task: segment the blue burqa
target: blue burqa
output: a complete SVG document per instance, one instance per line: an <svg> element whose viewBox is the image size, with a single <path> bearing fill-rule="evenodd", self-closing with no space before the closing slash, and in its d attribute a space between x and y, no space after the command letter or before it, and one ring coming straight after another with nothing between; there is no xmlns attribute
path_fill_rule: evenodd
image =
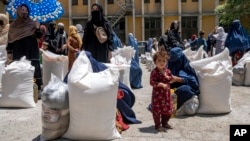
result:
<svg viewBox="0 0 250 141"><path fill-rule="evenodd" d="M181 107L183 103L187 101L189 99L194 95L199 95L200 91L199 90L199 85L198 78L197 78L195 70L189 65L189 61L183 53L181 48L177 47L170 49L170 58L168 63L168 67L171 71L174 76L176 76L181 77L184 81L184 83L175 83L171 84L171 89L176 88L175 94L176 92L177 96L177 109Z"/></svg>
<svg viewBox="0 0 250 141"><path fill-rule="evenodd" d="M133 112L132 108L135 102L135 97L133 92L127 86L120 82L119 83L118 88L123 91L124 95L125 96L121 99L118 99L117 102L117 107L119 110L123 118L124 122L129 123L135 124L140 123L142 122L138 120L137 121L134 111ZM93 71L94 72L99 72L104 70L107 69L107 65L106 67L103 63L97 61L97 60L93 58L90 52L85 51L88 58L89 58ZM67 79L67 75L64 80L65 83Z"/></svg>
<svg viewBox="0 0 250 141"><path fill-rule="evenodd" d="M225 42L225 46L229 49L231 55L237 51L239 51L244 52L249 50L250 48L250 44L248 36L249 36L246 31L241 24L239 20L234 20L233 23L232 23L229 31Z"/></svg>
<svg viewBox="0 0 250 141"><path fill-rule="evenodd" d="M113 37L113 44L112 45L114 49L121 48L122 46L121 40L120 39L114 31L112 31Z"/></svg>
<svg viewBox="0 0 250 141"><path fill-rule="evenodd" d="M145 52L149 52L150 53L151 52L151 48L153 43L153 39L151 38L149 38L147 42L147 46L145 46Z"/></svg>
<svg viewBox="0 0 250 141"><path fill-rule="evenodd" d="M139 61L139 50L137 42L132 34L129 34L128 39L129 39L128 41L128 45L134 47L134 48L136 51L135 56L132 58L130 66L130 84L132 88L137 89L141 88L143 87L141 83L142 73L142 69L140 68Z"/></svg>

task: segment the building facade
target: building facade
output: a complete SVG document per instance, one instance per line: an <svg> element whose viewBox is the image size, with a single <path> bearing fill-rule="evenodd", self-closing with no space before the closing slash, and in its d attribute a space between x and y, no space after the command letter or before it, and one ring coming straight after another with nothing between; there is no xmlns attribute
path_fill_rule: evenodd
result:
<svg viewBox="0 0 250 141"><path fill-rule="evenodd" d="M114 30L118 35L123 42L127 44L127 37L129 33L133 33L138 41L148 40L149 37L154 37L158 38L169 28L172 21L176 20L180 21L180 31L183 39L187 38L191 38L191 34L197 34L201 30L205 30L205 36L214 29L215 26L219 24L218 15L214 14L214 10L219 4L223 4L226 0L57 0L62 3L64 10L64 14L61 18L57 20L57 23L60 22L64 23L66 30L68 30L69 25L75 25L79 23L83 25L90 19L91 15L91 5L94 3L100 3L103 7L105 16L110 22Z"/></svg>

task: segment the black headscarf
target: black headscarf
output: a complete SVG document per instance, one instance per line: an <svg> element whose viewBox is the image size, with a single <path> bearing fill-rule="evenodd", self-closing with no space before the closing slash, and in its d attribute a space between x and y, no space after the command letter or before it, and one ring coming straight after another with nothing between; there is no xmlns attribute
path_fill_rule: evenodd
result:
<svg viewBox="0 0 250 141"><path fill-rule="evenodd" d="M92 15L91 22L97 26L103 26L103 24L105 21L104 17L103 10L102 6L96 3L95 3L90 7L94 8L92 7L97 6L98 7L98 11L96 11L96 10L91 12L91 17Z"/></svg>

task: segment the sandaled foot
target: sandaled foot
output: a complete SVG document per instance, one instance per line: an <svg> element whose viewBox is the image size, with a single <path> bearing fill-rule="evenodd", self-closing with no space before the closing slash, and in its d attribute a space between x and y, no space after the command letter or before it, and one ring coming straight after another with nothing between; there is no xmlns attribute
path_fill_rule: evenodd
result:
<svg viewBox="0 0 250 141"><path fill-rule="evenodd" d="M156 129L158 132L166 132L166 130L162 127L160 127Z"/></svg>
<svg viewBox="0 0 250 141"><path fill-rule="evenodd" d="M173 129L173 127L171 125L167 124L162 127L169 129Z"/></svg>

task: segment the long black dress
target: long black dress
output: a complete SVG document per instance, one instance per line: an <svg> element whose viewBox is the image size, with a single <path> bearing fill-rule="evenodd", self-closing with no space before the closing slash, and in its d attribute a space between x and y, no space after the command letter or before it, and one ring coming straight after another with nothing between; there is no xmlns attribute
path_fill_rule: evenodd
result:
<svg viewBox="0 0 250 141"><path fill-rule="evenodd" d="M93 23L90 20L86 25L84 30L83 45L82 49L86 50L84 51L89 51L96 60L100 62L107 63L109 62L109 51L112 51L113 49L112 45L113 39L111 28L108 22L106 21L103 26L104 26L105 30L106 31L108 36L108 40L106 42L102 43L99 42L95 34Z"/></svg>
<svg viewBox="0 0 250 141"><path fill-rule="evenodd" d="M36 84L38 85L38 89L41 90L42 80L41 70L40 66L39 55L39 49L38 45L37 38L40 38L42 34L40 30L37 30L35 35L25 37L19 40L17 40L11 43L8 43L7 47L6 49L8 53L12 52L13 54L13 60L19 60L24 56L26 56L26 60L27 59L31 61L31 65L35 67L34 77L36 80Z"/></svg>

